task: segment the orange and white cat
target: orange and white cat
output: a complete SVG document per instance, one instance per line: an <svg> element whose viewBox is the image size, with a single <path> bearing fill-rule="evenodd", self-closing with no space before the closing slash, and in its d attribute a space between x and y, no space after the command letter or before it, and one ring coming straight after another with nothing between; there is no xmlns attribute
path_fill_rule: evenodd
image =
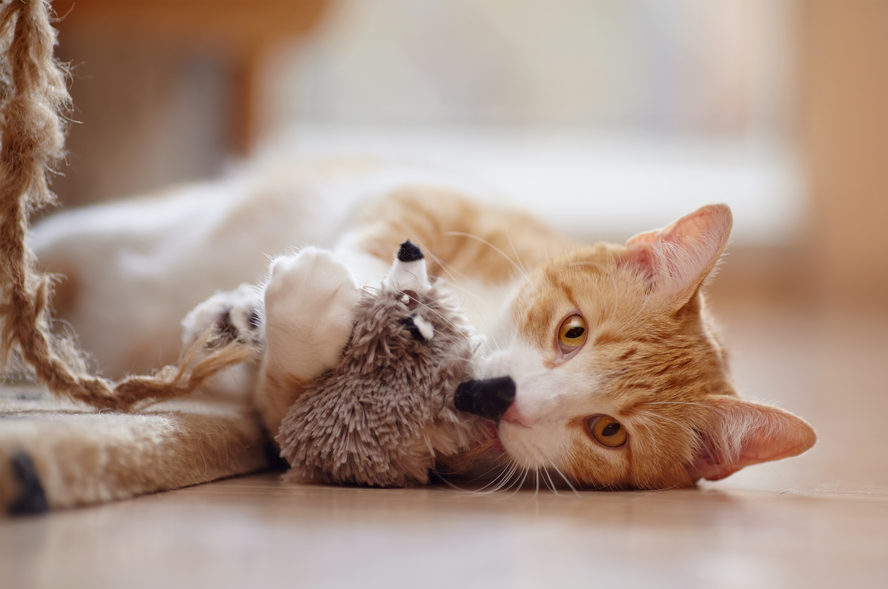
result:
<svg viewBox="0 0 888 589"><path fill-rule="evenodd" d="M486 344L478 381L511 382L515 400L495 412L496 442L516 480L528 473L582 487L659 488L691 485L700 478L720 479L747 465L798 455L813 445L816 435L805 421L781 409L739 399L731 384L725 354L706 311L701 286L725 249L732 223L729 207L713 204L686 215L665 228L635 235L624 244L575 244L523 214L476 202L440 179L372 164L306 166L283 174L265 174L194 187L166 197L64 213L38 227L31 242L43 263L72 277L60 290L60 315L74 326L84 345L110 373L168 362L179 316L214 288L228 289L243 281L257 284L215 294L192 310L184 320L186 342L210 324L254 334L262 354L256 373L246 369L232 387L242 394L252 393L269 430L274 433L292 399L306 383L336 363L348 336L360 286L376 284L386 273L398 245L409 237L427 254L429 273L450 283ZM274 258L263 281L256 276L263 256L295 247L296 252Z"/></svg>

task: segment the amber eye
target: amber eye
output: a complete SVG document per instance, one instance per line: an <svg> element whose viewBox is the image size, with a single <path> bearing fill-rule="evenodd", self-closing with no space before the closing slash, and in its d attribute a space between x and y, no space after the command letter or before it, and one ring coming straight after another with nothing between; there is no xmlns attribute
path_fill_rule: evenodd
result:
<svg viewBox="0 0 888 589"><path fill-rule="evenodd" d="M616 420L609 416L603 415L599 415L588 418L586 425L589 434L594 440L603 445L610 448L614 448L622 446L626 443L628 436L626 429Z"/></svg>
<svg viewBox="0 0 888 589"><path fill-rule="evenodd" d="M560 324L558 335L558 343L563 353L567 354L577 350L585 343L587 336L587 327L584 319L579 313L568 317Z"/></svg>

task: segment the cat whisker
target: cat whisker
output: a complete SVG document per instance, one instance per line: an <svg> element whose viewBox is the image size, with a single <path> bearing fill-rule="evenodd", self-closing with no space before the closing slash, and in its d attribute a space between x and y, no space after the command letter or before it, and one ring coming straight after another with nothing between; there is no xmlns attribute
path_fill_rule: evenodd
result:
<svg viewBox="0 0 888 589"><path fill-rule="evenodd" d="M687 429L687 427L679 422L673 419L650 411L645 411L643 410L639 413L651 418L660 419L667 422L671 423L682 429Z"/></svg>
<svg viewBox="0 0 888 589"><path fill-rule="evenodd" d="M478 477L483 480L487 480L490 473L496 470L502 469L503 471L508 468L511 460L507 457L501 457L488 469ZM487 484L478 489L471 491L474 493L481 493L492 485L502 474L500 471L500 474L495 477L491 477Z"/></svg>
<svg viewBox="0 0 888 589"><path fill-rule="evenodd" d="M477 301L483 302L485 301L484 297L464 286L460 285L454 281L447 281L445 283L448 289L460 292L465 294Z"/></svg>
<svg viewBox="0 0 888 589"><path fill-rule="evenodd" d="M458 278L440 258L434 255L434 253L427 249L422 252L430 258L437 264L441 267L442 271L448 275L450 279L450 283L455 283L460 282Z"/></svg>
<svg viewBox="0 0 888 589"><path fill-rule="evenodd" d="M567 485L574 494L579 495L578 491L570 481L560 469L556 466L554 462L550 462L550 466L557 472Z"/></svg>
<svg viewBox="0 0 888 589"><path fill-rule="evenodd" d="M451 236L461 236L473 239L489 247L494 251L499 254L515 268L523 278L528 279L528 274L521 266L498 247L482 237L469 233L453 231L444 232L444 235Z"/></svg>
<svg viewBox="0 0 888 589"><path fill-rule="evenodd" d="M436 263L441 267L442 271L446 273L449 279L446 283L448 288L461 292L483 303L486 300L481 295L459 284L461 281L460 277L466 276L461 272L454 273L443 261L430 250L424 249L423 252Z"/></svg>
<svg viewBox="0 0 888 589"><path fill-rule="evenodd" d="M529 469L522 468L523 474L515 487L513 495L521 491L524 486L529 473Z"/></svg>
<svg viewBox="0 0 888 589"><path fill-rule="evenodd" d="M549 488L555 495L559 495L557 488L547 467L537 468L537 473L542 472L543 476L543 481L547 488ZM530 445L528 449L535 455L535 460L540 463L544 463L553 464L551 459L544 453L538 445Z"/></svg>
<svg viewBox="0 0 888 589"><path fill-rule="evenodd" d="M519 466L516 462L512 461L511 466L505 474L500 481L490 492L492 494L500 491L507 487L510 482L512 478L518 470Z"/></svg>
<svg viewBox="0 0 888 589"><path fill-rule="evenodd" d="M507 233L506 236L513 254L517 262L524 271L524 276L527 276L529 273L526 265L523 263L511 237L511 235Z"/></svg>
<svg viewBox="0 0 888 589"><path fill-rule="evenodd" d="M526 470L521 467L516 462L516 468L512 474L508 483L502 490L509 490L518 485L517 488L520 489L520 485L522 480L522 473L526 473Z"/></svg>
<svg viewBox="0 0 888 589"><path fill-rule="evenodd" d="M548 482L548 486L556 497L557 496L560 495L548 469L544 467L543 472L545 478Z"/></svg>
<svg viewBox="0 0 888 589"><path fill-rule="evenodd" d="M476 491L479 494L492 494L501 490L508 480L510 480L519 467L517 463L509 457L507 462L503 467L502 472L490 482Z"/></svg>
<svg viewBox="0 0 888 589"><path fill-rule="evenodd" d="M447 316L440 311L424 303L417 301L419 303L418 306L424 310L426 310L437 317L441 319L451 327L458 328L459 326L455 323L447 318Z"/></svg>

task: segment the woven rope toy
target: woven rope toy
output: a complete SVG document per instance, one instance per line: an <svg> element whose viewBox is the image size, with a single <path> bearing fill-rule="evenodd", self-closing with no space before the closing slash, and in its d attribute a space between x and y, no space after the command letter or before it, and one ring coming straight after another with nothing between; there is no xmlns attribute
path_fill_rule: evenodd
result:
<svg viewBox="0 0 888 589"><path fill-rule="evenodd" d="M246 359L250 351L234 345L222 348L195 362L199 342L185 353L179 366L168 366L149 376L129 376L116 382L90 374L86 367L85 357L73 338L53 334L50 304L53 284L59 278L36 271L34 256L25 243L30 214L56 201L49 188L48 177L64 156L65 116L71 104L66 85L66 68L53 57L58 34L51 24L50 0L10 0L0 5L0 173L0 361L5 367L14 353L32 369L37 380L55 394L105 409L129 410L140 404L186 395L197 389L211 376L223 368Z"/></svg>

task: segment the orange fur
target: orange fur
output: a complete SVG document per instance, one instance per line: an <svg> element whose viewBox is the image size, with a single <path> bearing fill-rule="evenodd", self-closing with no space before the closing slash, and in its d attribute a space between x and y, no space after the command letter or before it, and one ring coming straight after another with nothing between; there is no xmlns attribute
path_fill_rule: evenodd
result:
<svg viewBox="0 0 888 589"><path fill-rule="evenodd" d="M481 205L452 190L428 186L401 187L367 210L359 223L359 248L387 262L400 243L408 237L424 251L431 254L428 261L429 273L452 280L467 277L493 284L508 282L527 269L537 267L557 253L569 249L573 244L550 230L531 217L511 210Z"/></svg>

